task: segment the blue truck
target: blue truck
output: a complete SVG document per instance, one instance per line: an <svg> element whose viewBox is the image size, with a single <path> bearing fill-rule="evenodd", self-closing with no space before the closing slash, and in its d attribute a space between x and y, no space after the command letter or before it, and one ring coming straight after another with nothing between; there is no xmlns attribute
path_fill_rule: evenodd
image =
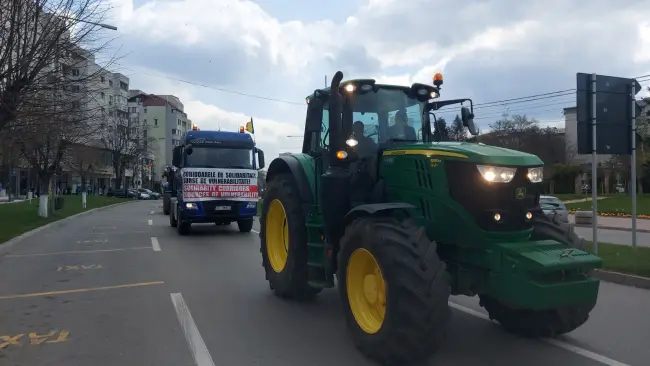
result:
<svg viewBox="0 0 650 366"><path fill-rule="evenodd" d="M239 133L235 132L191 130L184 134L179 145L174 148L172 156L173 178L169 180L170 204L170 226L175 227L180 235L190 234L192 223L214 223L218 225L227 225L237 221L239 232L250 232L257 212L258 190L257 174L264 166L264 152L256 147L251 135L246 133L242 129Z"/></svg>

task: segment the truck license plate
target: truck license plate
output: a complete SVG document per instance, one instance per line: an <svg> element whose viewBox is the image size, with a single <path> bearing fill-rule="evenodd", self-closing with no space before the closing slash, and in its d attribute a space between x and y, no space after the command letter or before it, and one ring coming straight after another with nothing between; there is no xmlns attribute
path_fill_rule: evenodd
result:
<svg viewBox="0 0 650 366"><path fill-rule="evenodd" d="M227 211L231 209L231 206L216 206L215 209L215 211Z"/></svg>

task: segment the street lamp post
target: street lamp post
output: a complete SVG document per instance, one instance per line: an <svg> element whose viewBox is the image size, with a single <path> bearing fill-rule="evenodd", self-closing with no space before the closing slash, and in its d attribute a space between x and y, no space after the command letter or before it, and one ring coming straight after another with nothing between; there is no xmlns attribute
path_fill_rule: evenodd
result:
<svg viewBox="0 0 650 366"><path fill-rule="evenodd" d="M68 19L77 22L85 23L101 27L107 29L116 31L119 29L118 28L112 25L83 20L67 16L59 15L56 16L64 19Z"/></svg>

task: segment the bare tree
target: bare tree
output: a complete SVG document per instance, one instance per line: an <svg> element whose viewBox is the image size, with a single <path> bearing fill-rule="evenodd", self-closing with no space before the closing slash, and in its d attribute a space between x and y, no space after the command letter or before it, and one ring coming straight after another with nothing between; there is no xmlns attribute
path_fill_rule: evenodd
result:
<svg viewBox="0 0 650 366"><path fill-rule="evenodd" d="M82 206L86 209L86 204L87 186L90 176L99 172L102 171L105 166L105 151L97 146L92 146L92 141L88 141L83 144L74 144L70 146L66 152L64 165L80 176L81 182Z"/></svg>
<svg viewBox="0 0 650 366"><path fill-rule="evenodd" d="M151 149L152 139L146 137L137 119L130 119L127 112L123 111L118 108L113 108L104 115L99 134L102 147L111 153L111 158L112 164L115 174L115 189L120 189L127 169L133 169L143 158L147 158Z"/></svg>
<svg viewBox="0 0 650 366"><path fill-rule="evenodd" d="M102 34L99 30L108 26L101 24L106 14L107 6L100 0L3 0L0 4L0 131L19 120L19 114L24 110L34 111L43 109L44 105L33 105L33 103L51 102L51 100L36 97L45 89L61 90L69 81L60 77L62 73L72 73L86 62L82 58L72 57L82 50L90 56L105 48L109 40L102 40ZM74 75L79 83L83 83L85 78L92 79L94 75Z"/></svg>

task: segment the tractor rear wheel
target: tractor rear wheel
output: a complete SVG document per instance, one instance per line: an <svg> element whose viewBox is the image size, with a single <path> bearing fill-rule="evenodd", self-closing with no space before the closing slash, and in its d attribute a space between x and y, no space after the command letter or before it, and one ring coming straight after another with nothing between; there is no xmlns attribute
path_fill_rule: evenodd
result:
<svg viewBox="0 0 650 366"><path fill-rule="evenodd" d="M308 283L307 248L307 236L305 219L306 215L302 209L300 196L291 175L281 174L273 178L268 184L262 207L260 222L261 229L259 234L261 244L262 264L265 270L266 278L271 288L278 296L300 300L310 299L319 293L320 289L311 287Z"/></svg>
<svg viewBox="0 0 650 366"><path fill-rule="evenodd" d="M518 309L510 308L491 297L486 295L480 295L480 305L485 308L489 315L490 319L495 320L501 324L505 330L511 333L526 337L551 337L571 332L581 326L588 320L590 311L594 308L595 304L590 305L576 306L544 310Z"/></svg>
<svg viewBox="0 0 650 366"><path fill-rule="evenodd" d="M445 339L451 315L448 301L450 294L450 285L444 262L439 259L436 250L436 244L427 238L424 228L415 225L409 221L401 222L394 218L366 217L357 220L347 227L338 256L338 268L337 277L347 323L357 347L369 358L385 364L400 365L426 360L435 352Z"/></svg>

